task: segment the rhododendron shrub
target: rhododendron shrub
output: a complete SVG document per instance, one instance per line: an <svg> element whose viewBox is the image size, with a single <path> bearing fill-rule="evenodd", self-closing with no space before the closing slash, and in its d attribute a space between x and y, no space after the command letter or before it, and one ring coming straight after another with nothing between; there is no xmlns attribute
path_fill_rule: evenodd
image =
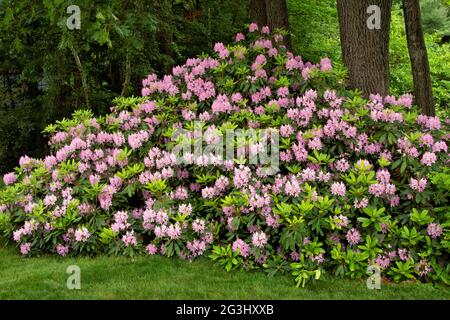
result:
<svg viewBox="0 0 450 320"><path fill-rule="evenodd" d="M40 160L22 156L17 170L2 177L5 186L0 192L0 227L5 238L15 242L23 255L57 254L61 256L85 254L156 254L192 259L198 256L208 256L226 268L265 269L271 274L282 272L293 273L298 284L326 272L354 278L365 277L369 265L378 268L383 276L396 280L415 279L448 281L449 223L448 183L444 187L440 181L447 179L449 122L419 114L410 95L381 97L375 94L364 100L358 93L346 91L342 71L325 58L316 64L304 61L283 47L283 33L260 33L258 25L252 24L247 34L239 33L231 45L215 44L213 55L190 59L183 65L174 67L172 74L160 78L152 74L143 80L142 97L117 99L108 116L95 118L89 111L77 111L71 120L64 120L46 128L53 153ZM260 163L250 163L246 154L260 151L260 145L254 139L222 138L226 131L240 129L268 130L278 136L278 162L273 172L266 172ZM174 151L179 144L207 147L222 141L222 149L232 146L241 155L226 159L211 153L185 153L181 158Z"/></svg>

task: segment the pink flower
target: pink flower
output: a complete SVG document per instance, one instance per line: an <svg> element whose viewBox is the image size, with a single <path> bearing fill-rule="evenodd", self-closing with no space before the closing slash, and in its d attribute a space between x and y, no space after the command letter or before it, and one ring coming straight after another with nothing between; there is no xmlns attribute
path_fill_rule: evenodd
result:
<svg viewBox="0 0 450 320"><path fill-rule="evenodd" d="M375 262L381 269L385 269L389 266L390 262L390 258L385 256L378 255L375 261Z"/></svg>
<svg viewBox="0 0 450 320"><path fill-rule="evenodd" d="M311 71L314 68L307 68L307 67L303 69L301 73L303 78L305 81L309 80Z"/></svg>
<svg viewBox="0 0 450 320"><path fill-rule="evenodd" d="M143 130L137 133L133 134L131 134L128 138L128 142L131 148L134 149L140 148L142 146L143 142L147 141L149 139L149 135L147 131L143 131Z"/></svg>
<svg viewBox="0 0 450 320"><path fill-rule="evenodd" d="M410 255L407 249L398 249L398 253L400 260L405 261L409 259L410 257Z"/></svg>
<svg viewBox="0 0 450 320"><path fill-rule="evenodd" d="M294 132L294 130L292 126L288 124L286 125L282 125L280 128L280 135L283 137L287 137L293 134Z"/></svg>
<svg viewBox="0 0 450 320"><path fill-rule="evenodd" d="M242 101L243 99L242 95L239 93L234 93L232 96L232 102L234 103Z"/></svg>
<svg viewBox="0 0 450 320"><path fill-rule="evenodd" d="M439 224L435 223L430 223L427 228L427 232L430 237L434 239L442 235L443 230L441 226Z"/></svg>
<svg viewBox="0 0 450 320"><path fill-rule="evenodd" d="M284 37L282 36L284 35L278 34L277 33L274 37L275 42L279 43L282 42Z"/></svg>
<svg viewBox="0 0 450 320"><path fill-rule="evenodd" d="M188 241L186 246L191 252L193 256L199 256L203 254L206 248L206 243L205 241L201 241L196 239L197 240L192 241Z"/></svg>
<svg viewBox="0 0 450 320"><path fill-rule="evenodd" d="M25 243L20 246L20 251L22 255L26 255L30 252L31 248L31 243Z"/></svg>
<svg viewBox="0 0 450 320"><path fill-rule="evenodd" d="M188 91L184 93L182 93L182 99L186 101L191 99L192 95L193 94L189 91Z"/></svg>
<svg viewBox="0 0 450 320"><path fill-rule="evenodd" d="M336 227L340 228L345 227L348 225L349 221L347 217L343 215L336 215L334 216L333 217L333 221L336 226Z"/></svg>
<svg viewBox="0 0 450 320"><path fill-rule="evenodd" d="M187 204L180 204L178 208L178 211L181 213L179 214L187 215L189 216L192 212L192 206L189 202L189 204L185 205Z"/></svg>
<svg viewBox="0 0 450 320"><path fill-rule="evenodd" d="M264 34L269 34L270 32L270 28L268 26L264 26L263 28L262 26L261 33Z"/></svg>
<svg viewBox="0 0 450 320"><path fill-rule="evenodd" d="M222 59L227 59L225 58L229 57L230 54L228 49L226 48L223 49L223 50L219 52L219 57Z"/></svg>
<svg viewBox="0 0 450 320"><path fill-rule="evenodd" d="M360 201L357 200L357 198L354 202L354 207L358 209L365 208L367 207L369 202L367 198L364 198Z"/></svg>
<svg viewBox="0 0 450 320"><path fill-rule="evenodd" d="M249 256L251 250L249 245L244 241L238 238L233 242L232 247L233 252L237 252L235 251L239 250L239 255L242 255L240 256L245 257Z"/></svg>
<svg viewBox="0 0 450 320"><path fill-rule="evenodd" d="M19 163L20 167L28 169L30 169L26 167L28 167L32 166L35 160L27 156L23 156L19 159Z"/></svg>
<svg viewBox="0 0 450 320"><path fill-rule="evenodd" d="M200 219L196 219L193 223L192 225L192 229L197 233L202 233L205 229L205 221Z"/></svg>
<svg viewBox="0 0 450 320"><path fill-rule="evenodd" d="M287 60L285 67L290 71L297 69L299 69L303 67L303 64L300 59L300 61L294 58Z"/></svg>
<svg viewBox="0 0 450 320"><path fill-rule="evenodd" d="M3 181L5 185L9 185L15 183L17 181L17 177L15 173L8 173L4 175L3 180Z"/></svg>
<svg viewBox="0 0 450 320"><path fill-rule="evenodd" d="M286 182L284 186L285 192L286 195L294 197L298 197L301 191L301 188L299 183L295 178L291 178L290 180Z"/></svg>
<svg viewBox="0 0 450 320"><path fill-rule="evenodd" d="M89 182L91 185L95 185L100 183L100 176L95 174L93 174L89 176Z"/></svg>
<svg viewBox="0 0 450 320"><path fill-rule="evenodd" d="M258 25L255 23L251 23L249 26L249 32L252 33L258 30L259 30Z"/></svg>
<svg viewBox="0 0 450 320"><path fill-rule="evenodd" d="M46 195L44 199L44 205L47 206L51 206L55 204L57 200L57 197L55 195L51 194L50 195Z"/></svg>
<svg viewBox="0 0 450 320"><path fill-rule="evenodd" d="M310 257L311 261L316 262L318 264L322 264L324 262L324 258L322 253L321 253L317 255L315 255Z"/></svg>
<svg viewBox="0 0 450 320"><path fill-rule="evenodd" d="M448 147L446 143L443 141L439 141L435 143L434 143L432 147L432 151L435 152L439 152L443 151L446 152L448 151Z"/></svg>
<svg viewBox="0 0 450 320"><path fill-rule="evenodd" d="M83 227L84 228L78 229L75 232L75 240L78 242L87 242L90 236L90 234L87 228Z"/></svg>
<svg viewBox="0 0 450 320"><path fill-rule="evenodd" d="M427 133L420 138L420 141L421 145L430 146L432 146L434 142L433 136L431 134Z"/></svg>
<svg viewBox="0 0 450 320"><path fill-rule="evenodd" d="M132 246L136 246L137 244L137 240L135 236L134 235L134 231L128 231L122 238L122 240L126 247Z"/></svg>
<svg viewBox="0 0 450 320"><path fill-rule="evenodd" d="M223 94L217 96L211 107L212 112L215 113L220 113L231 112L233 109L232 105L231 105L227 96Z"/></svg>
<svg viewBox="0 0 450 320"><path fill-rule="evenodd" d="M204 187L206 188L202 189L202 197L205 199L210 199L215 197L216 195L217 197L217 193L214 187Z"/></svg>
<svg viewBox="0 0 450 320"><path fill-rule="evenodd" d="M252 65L252 70L254 71L258 69L261 69L267 62L267 60L264 54L259 54L255 59L254 63Z"/></svg>
<svg viewBox="0 0 450 320"><path fill-rule="evenodd" d="M411 108L413 100L413 98L412 94L403 94L397 101L397 105L402 105L408 108Z"/></svg>
<svg viewBox="0 0 450 320"><path fill-rule="evenodd" d="M390 174L388 170L384 169L377 171L376 175L377 179L380 183L387 184L389 183L390 179Z"/></svg>
<svg viewBox="0 0 450 320"><path fill-rule="evenodd" d="M320 171L318 176L318 180L323 182L327 182L332 178L331 173L325 173L322 171Z"/></svg>
<svg viewBox="0 0 450 320"><path fill-rule="evenodd" d="M336 162L336 169L341 172L346 172L351 167L346 159L341 159Z"/></svg>
<svg viewBox="0 0 450 320"><path fill-rule="evenodd" d="M50 169L57 164L57 160L55 156L46 156L44 160L44 164L47 169Z"/></svg>
<svg viewBox="0 0 450 320"><path fill-rule="evenodd" d="M316 137L308 141L308 147L313 150L320 150L322 147L322 143L320 138Z"/></svg>
<svg viewBox="0 0 450 320"><path fill-rule="evenodd" d="M418 124L420 124L424 126L426 128L430 130L439 130L441 127L440 119L437 117L429 117L425 115L419 115L416 120Z"/></svg>
<svg viewBox="0 0 450 320"><path fill-rule="evenodd" d="M252 244L257 247L259 248L263 248L267 242L267 237L265 233L261 231L262 232L257 232L253 233L252 238Z"/></svg>
<svg viewBox="0 0 450 320"><path fill-rule="evenodd" d="M393 207L395 207L399 205L400 201L400 197L397 195L395 195L395 196L391 198L390 202L390 206Z"/></svg>
<svg viewBox="0 0 450 320"><path fill-rule="evenodd" d="M274 57L278 54L278 50L276 48L272 48L268 50L268 54L270 57Z"/></svg>
<svg viewBox="0 0 450 320"><path fill-rule="evenodd" d="M423 165L430 166L434 164L436 162L437 158L435 154L430 152L425 152L421 160L421 162Z"/></svg>
<svg viewBox="0 0 450 320"><path fill-rule="evenodd" d="M112 203L112 194L106 191L99 194L98 199L100 203L100 207L105 210L107 210L111 207Z"/></svg>
<svg viewBox="0 0 450 320"><path fill-rule="evenodd" d="M427 185L427 180L426 178L422 178L419 180L412 178L410 180L410 185L411 189L415 190L420 193L424 191Z"/></svg>
<svg viewBox="0 0 450 320"><path fill-rule="evenodd" d="M241 33L237 33L235 39L236 42L239 42L245 40L245 35Z"/></svg>
<svg viewBox="0 0 450 320"><path fill-rule="evenodd" d="M353 228L354 229L349 230L346 235L346 238L350 245L354 245L359 243L360 241L360 235L359 231Z"/></svg>
<svg viewBox="0 0 450 320"><path fill-rule="evenodd" d="M289 88L287 87L280 87L277 91L277 95L280 97L287 97L289 94Z"/></svg>
<svg viewBox="0 0 450 320"><path fill-rule="evenodd" d="M218 192L224 192L227 188L229 186L229 182L228 178L224 176L220 176L215 182L214 186L215 188Z"/></svg>
<svg viewBox="0 0 450 320"><path fill-rule="evenodd" d="M320 60L320 68L322 72L328 71L332 69L332 63L330 59L328 58L324 58Z"/></svg>
<svg viewBox="0 0 450 320"><path fill-rule="evenodd" d="M111 225L111 229L116 232L123 231L121 230L126 230L130 225L128 222L128 213L125 211L118 211L114 216L114 218L115 222Z"/></svg>
<svg viewBox="0 0 450 320"><path fill-rule="evenodd" d="M247 186L250 180L251 174L251 169L245 166L241 165L240 166L239 168L235 168L234 173L233 185L238 188L243 188Z"/></svg>
<svg viewBox="0 0 450 320"><path fill-rule="evenodd" d="M331 185L331 193L334 195L345 196L346 192L346 188L344 183L340 182L336 182Z"/></svg>
<svg viewBox="0 0 450 320"><path fill-rule="evenodd" d="M69 251L69 247L67 246L61 245L63 244L58 244L56 247L56 252L61 256L65 256L67 255Z"/></svg>
<svg viewBox="0 0 450 320"><path fill-rule="evenodd" d="M369 193L377 197L379 197L384 194L386 188L384 184L383 184L377 183L379 184L371 184L369 187Z"/></svg>
<svg viewBox="0 0 450 320"><path fill-rule="evenodd" d="M307 168L302 171L301 176L304 181L314 181L316 178L316 174L315 170L308 168Z"/></svg>
<svg viewBox="0 0 450 320"><path fill-rule="evenodd" d="M179 225L177 224L173 225L171 225L167 228L166 232L168 237L169 237L172 239L177 239L180 237L181 233L181 229Z"/></svg>
<svg viewBox="0 0 450 320"><path fill-rule="evenodd" d="M298 261L300 257L299 253L295 251L292 251L290 254L290 256L293 262L294 261Z"/></svg>
<svg viewBox="0 0 450 320"><path fill-rule="evenodd" d="M146 246L146 251L149 253L147 254L153 255L157 253L158 249L154 244L150 244Z"/></svg>
<svg viewBox="0 0 450 320"><path fill-rule="evenodd" d="M428 262L425 260L420 260L418 266L417 264L416 270L421 278L422 277L423 277L433 270L430 266Z"/></svg>

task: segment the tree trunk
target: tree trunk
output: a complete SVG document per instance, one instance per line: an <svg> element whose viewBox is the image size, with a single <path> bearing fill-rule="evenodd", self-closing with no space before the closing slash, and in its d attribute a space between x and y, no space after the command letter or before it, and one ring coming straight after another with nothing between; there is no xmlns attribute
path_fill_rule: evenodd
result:
<svg viewBox="0 0 450 320"><path fill-rule="evenodd" d="M286 0L266 0L267 24L270 28L272 30L279 28L289 31L288 10ZM287 35L284 42L286 46L290 47L290 39L289 35Z"/></svg>
<svg viewBox="0 0 450 320"><path fill-rule="evenodd" d="M265 0L251 0L250 9L251 22L256 22L260 27L262 26L266 26L267 24L267 19L266 4Z"/></svg>
<svg viewBox="0 0 450 320"><path fill-rule="evenodd" d="M422 30L419 0L403 0L403 7L406 30L408 47L413 77L415 98L417 105L421 108L423 113L430 116L434 116L435 112L434 101L432 91L432 87L427 51Z"/></svg>
<svg viewBox="0 0 450 320"><path fill-rule="evenodd" d="M392 4L392 0L337 0L340 31L340 35L343 61L348 69L350 84L351 87L360 89L366 97L373 93L374 94L378 93L384 96L388 93L389 83L389 35ZM370 29L368 25L368 21L371 17L373 13L368 13L368 7L376 4L380 9L380 28Z"/></svg>

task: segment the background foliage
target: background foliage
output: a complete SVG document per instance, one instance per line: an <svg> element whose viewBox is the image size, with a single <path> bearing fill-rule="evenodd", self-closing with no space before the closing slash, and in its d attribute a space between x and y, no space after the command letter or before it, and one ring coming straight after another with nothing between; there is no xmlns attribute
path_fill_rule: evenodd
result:
<svg viewBox="0 0 450 320"><path fill-rule="evenodd" d="M66 8L74 2L62 0L34 0L20 1L0 1L0 173L5 173L15 166L20 155L25 154L35 157L40 157L47 152L46 141L41 132L47 124L71 115L74 110L86 107L86 95L83 89L83 75L86 79L89 108L98 116L107 112L114 97L121 95L129 96L140 92L140 80L152 71L161 74L168 71L173 64L184 61L186 57L198 55L216 41L227 41L246 22L248 6L246 1L193 0L179 1L79 0L75 2L81 9L81 30L67 30L66 19L71 15L66 13ZM80 59L81 69L77 64L75 56Z"/></svg>

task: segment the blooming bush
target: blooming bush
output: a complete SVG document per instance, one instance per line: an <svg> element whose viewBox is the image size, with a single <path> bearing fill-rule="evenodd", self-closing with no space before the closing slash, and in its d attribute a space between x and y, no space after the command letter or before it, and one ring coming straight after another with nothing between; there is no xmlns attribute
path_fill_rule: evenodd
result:
<svg viewBox="0 0 450 320"><path fill-rule="evenodd" d="M304 61L284 48L282 31L271 34L268 29L252 24L246 34L239 33L231 45L215 44L214 55L190 59L161 79L152 74L143 80L142 97L117 99L108 116L96 118L88 111L77 111L71 120L63 120L46 128L53 153L41 160L22 157L16 171L3 176L5 186L0 192L0 227L5 239L15 241L23 255L57 254L62 256L85 254L159 254L187 259L206 255L227 269L264 269L270 274L285 272L293 274L298 285L326 271L356 279L365 276L368 267L372 265L380 269L382 275L397 281L416 278L448 282L449 222L448 120L419 115L410 95L382 97L374 94L367 101L356 92L346 91L343 70L334 70L330 60L325 58L317 64ZM226 131L252 128L257 135L269 131L269 143L278 146L270 152L277 160L268 171L262 163L248 161L248 155L261 153L264 148L256 137L223 139ZM238 152L226 160L207 147L218 146L221 151L230 146ZM181 157L175 152L180 145L190 148ZM209 150L198 155L190 146Z"/></svg>

